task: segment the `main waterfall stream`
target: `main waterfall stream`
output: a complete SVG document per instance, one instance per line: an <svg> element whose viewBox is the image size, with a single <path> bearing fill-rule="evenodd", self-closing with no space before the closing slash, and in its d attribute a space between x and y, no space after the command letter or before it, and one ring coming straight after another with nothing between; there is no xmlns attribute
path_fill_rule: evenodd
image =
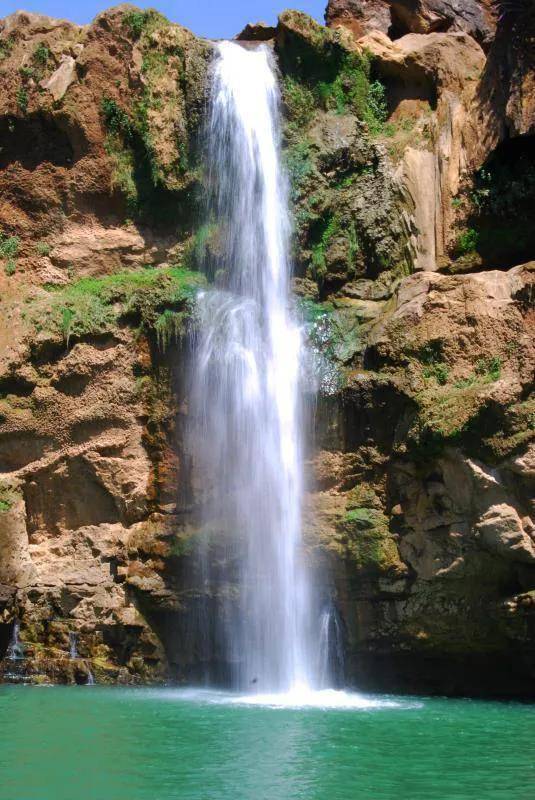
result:
<svg viewBox="0 0 535 800"><path fill-rule="evenodd" d="M203 480L208 488L203 525L227 538L238 553L238 602L229 601L217 624L222 631L233 687L258 692L301 690L317 685L319 654L313 652L314 628L309 581L300 557L302 480L302 417L299 394L302 339L290 305L289 220L286 179L281 167L278 83L271 54L265 45L249 50L231 42L220 43L214 67L208 138L209 224L217 226L219 240L218 255L206 265L217 286L200 295L200 331L194 359L193 402L199 420L194 447L200 458ZM206 578L210 582L210 567L206 564Z"/></svg>

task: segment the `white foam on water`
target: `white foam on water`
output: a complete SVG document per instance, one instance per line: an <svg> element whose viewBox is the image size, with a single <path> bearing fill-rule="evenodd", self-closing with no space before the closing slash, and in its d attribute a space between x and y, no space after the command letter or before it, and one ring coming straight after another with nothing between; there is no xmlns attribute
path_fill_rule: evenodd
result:
<svg viewBox="0 0 535 800"><path fill-rule="evenodd" d="M315 691L302 686L283 693L245 694L197 688L148 690L151 697L157 696L170 701L223 706L296 710L317 709L327 711L334 710L362 711L378 709L393 709L404 710L422 708L423 702L416 700L363 694L341 690L328 689Z"/></svg>

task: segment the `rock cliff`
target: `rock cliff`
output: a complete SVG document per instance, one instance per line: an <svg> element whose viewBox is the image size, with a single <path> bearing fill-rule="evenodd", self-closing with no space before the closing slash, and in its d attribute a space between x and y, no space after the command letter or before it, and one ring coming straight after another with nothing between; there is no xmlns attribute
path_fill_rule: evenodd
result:
<svg viewBox="0 0 535 800"><path fill-rule="evenodd" d="M347 680L363 688L477 694L532 694L535 674L535 403L533 399L535 244L532 222L535 193L534 15L530 3L330 0L324 28L300 12L283 12L276 29L248 25L240 39L269 41L279 62L285 121L284 148L294 215L295 290L310 344L310 380L319 386L307 457L306 547L324 597L338 606L345 642ZM5 656L17 619L26 659L1 662L5 680L85 682L90 671L99 681L135 682L194 678L207 664L222 677L225 671L216 631L207 647L195 634L195 618L223 600L217 592L207 597L195 557L201 478L184 434L190 409L186 378L195 291L204 280L198 269L207 248L217 249L217 232L199 223L203 190L202 125L212 45L154 13L120 5L84 27L21 12L0 22L0 657ZM224 544L211 537L214 565L224 556Z"/></svg>

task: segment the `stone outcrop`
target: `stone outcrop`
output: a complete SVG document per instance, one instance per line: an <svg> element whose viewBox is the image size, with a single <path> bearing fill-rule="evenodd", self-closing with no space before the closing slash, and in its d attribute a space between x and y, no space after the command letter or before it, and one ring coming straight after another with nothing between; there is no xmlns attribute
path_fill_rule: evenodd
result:
<svg viewBox="0 0 535 800"><path fill-rule="evenodd" d="M329 0L326 12L327 25L334 27L340 26L348 29L359 37L374 30L383 32L393 38L398 38L407 33L423 34L446 31L467 33L483 45L491 43L495 31L497 12L493 6L492 0Z"/></svg>
<svg viewBox="0 0 535 800"><path fill-rule="evenodd" d="M314 553L324 550L347 628L348 654L359 686L480 694L529 694L534 666L532 594L535 588L533 478L533 321L522 298L535 282L534 264L509 271L453 277L421 272L402 282L387 313L378 306L376 322L359 328L366 342L358 369L347 370L345 387L319 402L318 451L310 463L311 479L319 489L310 495L307 534ZM511 662L517 664L514 682L508 680Z"/></svg>
<svg viewBox="0 0 535 800"><path fill-rule="evenodd" d="M306 548L321 598L338 608L346 655L346 679L362 688L516 696L532 694L535 663L534 261L530 198L534 198L532 12L527 4L497 15L488 2L332 0L325 29L300 12L283 12L276 28L249 24L238 37L248 46L269 40L279 62L284 115L284 147L294 219L295 290L309 344L307 373L318 390L312 451L307 455ZM201 535L216 570L229 559L229 543L198 528L202 483L185 432L192 409L187 393L188 337L204 248L217 249L217 231L197 227L204 180L198 150L212 46L154 12L119 5L84 28L22 11L0 22L0 672L5 680L133 682L194 679L205 669L224 681L227 668L217 632L206 642L195 634L195 620L229 601L229 585L207 592L196 554ZM18 619L25 660L15 665L4 658Z"/></svg>

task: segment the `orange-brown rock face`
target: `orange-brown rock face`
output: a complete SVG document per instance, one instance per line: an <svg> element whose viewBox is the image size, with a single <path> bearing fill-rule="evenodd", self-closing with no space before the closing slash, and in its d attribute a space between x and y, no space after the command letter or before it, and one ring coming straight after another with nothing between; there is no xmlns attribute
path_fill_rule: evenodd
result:
<svg viewBox="0 0 535 800"><path fill-rule="evenodd" d="M101 15L86 28L22 12L0 21L0 256L0 609L3 647L16 617L20 617L27 658L23 668L35 679L86 680L89 668L98 680L157 679L167 668L167 659L153 624L149 626L135 594L166 596L160 555L169 549L168 538L180 525L169 526L165 511L176 511L179 459L174 451L178 399L170 397L171 363L164 355L165 345L174 343L187 303L188 277L179 260L192 232L195 143L204 96L210 46L159 16L123 6ZM139 558L138 543L155 542L156 555ZM76 635L79 661L69 659L69 633Z"/></svg>
<svg viewBox="0 0 535 800"><path fill-rule="evenodd" d="M359 37L376 29L396 39L409 32L418 33L428 33L441 31L466 32L483 44L489 44L495 31L497 13L491 0L455 0L448 2L441 0L329 0L326 12L327 25L346 27Z"/></svg>
<svg viewBox="0 0 535 800"><path fill-rule="evenodd" d="M480 237L483 253L477 258L463 258L460 265L496 266L503 260L500 234L491 233L499 224L488 205L476 207L481 196L472 191L490 164L495 166L509 184L515 180L512 174L505 178L500 163L504 155L496 150L501 143L533 134L535 12L531 3L472 2L468 3L400 3L387 1L383 3L331 3L327 10L328 25L351 32L358 48L372 52L374 68L386 85L390 118L394 123L413 113L418 104L429 103L434 112L429 121L431 147L406 146L400 156L399 174L406 193L413 200L416 217L416 260L420 268L433 269L433 264L442 266L450 259L466 255L463 237L464 229L473 230L481 223L484 228ZM524 248L520 247L508 266L531 257L531 243Z"/></svg>

